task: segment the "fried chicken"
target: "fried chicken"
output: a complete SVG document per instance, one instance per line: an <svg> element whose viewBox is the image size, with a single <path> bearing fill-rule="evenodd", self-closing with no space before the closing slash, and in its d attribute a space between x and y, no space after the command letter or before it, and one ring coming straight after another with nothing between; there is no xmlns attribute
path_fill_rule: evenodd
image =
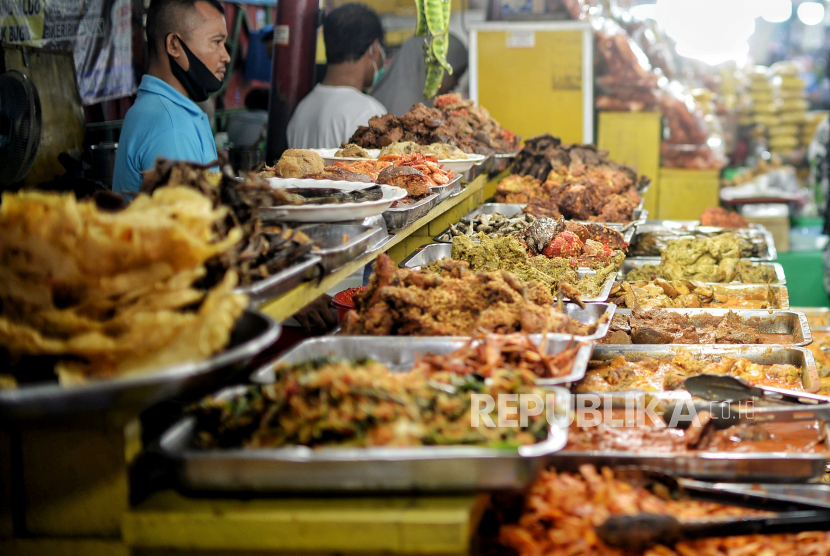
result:
<svg viewBox="0 0 830 556"><path fill-rule="evenodd" d="M632 218L634 208L642 201L637 188L643 188L651 181L642 176L638 181L636 172L630 167L607 160L607 153L598 151L593 145L563 145L559 139L548 135L542 135L528 140L524 149L517 155L512 174L500 182L497 188L495 198L497 202L516 203L528 203L525 211L538 217L557 217L561 214L570 219L588 221L629 222ZM542 179L546 181L537 186Z"/></svg>
<svg viewBox="0 0 830 556"><path fill-rule="evenodd" d="M702 226L710 226L728 228L747 228L750 224L738 213L729 211L721 207L709 207L701 214L700 221Z"/></svg>
<svg viewBox="0 0 830 556"><path fill-rule="evenodd" d="M470 335L478 329L499 333L525 332L529 333L558 332L573 334L591 334L598 324L583 325L552 308L553 298L549 289L541 283L527 283L504 271L476 274L470 271L466 262L449 259L440 262L444 275L396 268L388 256L381 254L375 264L375 272L366 291L355 296L355 311L350 311L343 323L343 332L347 335L410 335L425 336Z"/></svg>

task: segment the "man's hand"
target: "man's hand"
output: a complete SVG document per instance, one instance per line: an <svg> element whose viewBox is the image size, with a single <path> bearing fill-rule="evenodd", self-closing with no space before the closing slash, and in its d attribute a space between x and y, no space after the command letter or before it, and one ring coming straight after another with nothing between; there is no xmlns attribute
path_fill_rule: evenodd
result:
<svg viewBox="0 0 830 556"><path fill-rule="evenodd" d="M304 332L316 334L323 334L329 331L335 327L337 323L337 319L330 309L331 296L323 295L297 313L293 316L300 324Z"/></svg>

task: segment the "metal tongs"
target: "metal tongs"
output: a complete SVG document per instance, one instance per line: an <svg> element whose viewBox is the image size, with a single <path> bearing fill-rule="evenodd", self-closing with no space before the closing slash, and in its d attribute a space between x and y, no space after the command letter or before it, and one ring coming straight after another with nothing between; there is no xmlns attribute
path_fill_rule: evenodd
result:
<svg viewBox="0 0 830 556"><path fill-rule="evenodd" d="M710 403L694 403L695 411L709 411L718 428L725 428L741 422L812 420L830 421L830 398L816 394L771 387L754 386L739 378L726 375L714 375L702 374L685 379L684 388L693 396L707 401ZM764 406L762 410L758 405L734 409L731 404L748 400L774 403L776 406Z"/></svg>
<svg viewBox="0 0 830 556"><path fill-rule="evenodd" d="M681 478L675 478L667 474L637 469L623 469L618 471L618 476L641 483L645 481L661 483L674 492L682 492L697 498L710 499L714 496L721 502L733 502L758 508L785 510L773 516L761 517L744 517L681 522L670 516L644 513L626 516L612 516L595 529L597 534L606 544L632 550L643 550L654 544L670 544L689 539L762 533L767 534L830 529L830 485L792 484L713 483Z"/></svg>
<svg viewBox="0 0 830 556"><path fill-rule="evenodd" d="M724 519L681 522L672 516L646 513L610 517L596 529L597 536L609 545L633 551L641 551L656 544L672 545L683 540L714 537L756 534L777 534L830 529L830 511L796 511L781 513L772 517L728 518Z"/></svg>

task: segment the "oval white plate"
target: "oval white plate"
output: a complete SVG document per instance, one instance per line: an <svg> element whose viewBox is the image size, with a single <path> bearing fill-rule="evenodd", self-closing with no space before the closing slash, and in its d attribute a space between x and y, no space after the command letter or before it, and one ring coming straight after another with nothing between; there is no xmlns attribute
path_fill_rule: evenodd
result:
<svg viewBox="0 0 830 556"><path fill-rule="evenodd" d="M461 174L469 170L474 166L483 163L486 158L486 155L467 153L467 158L460 160L438 160L438 164L443 165L444 170L452 170L457 174ZM364 160L368 160L363 158L337 157L334 156L339 149L308 149L320 155L326 164L330 165L336 162L350 162ZM378 149L365 149L375 160L381 151Z"/></svg>
<svg viewBox="0 0 830 556"><path fill-rule="evenodd" d="M274 188L329 188L340 189L346 191L351 191L371 187L377 184L366 182L356 182L336 180L313 179L297 178L268 178L269 185Z"/></svg>
<svg viewBox="0 0 830 556"><path fill-rule="evenodd" d="M348 203L317 205L300 205L280 206L262 209L258 213L259 217L267 221L296 222L312 222L321 223L357 220L382 214L396 201L403 199L408 195L405 189L381 184L383 198L379 200L360 203ZM353 182L346 182L353 186Z"/></svg>

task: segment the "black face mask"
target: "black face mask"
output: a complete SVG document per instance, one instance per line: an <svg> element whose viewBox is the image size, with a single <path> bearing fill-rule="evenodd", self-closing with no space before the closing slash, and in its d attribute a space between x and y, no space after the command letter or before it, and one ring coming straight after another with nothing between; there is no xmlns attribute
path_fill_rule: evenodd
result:
<svg viewBox="0 0 830 556"><path fill-rule="evenodd" d="M181 38L177 36L179 42L189 61L189 68L186 72L174 58L168 53L172 73L179 81L191 99L195 102L202 102L208 99L209 94L218 91L222 85L222 81L216 78L216 77L197 56L193 54Z"/></svg>

